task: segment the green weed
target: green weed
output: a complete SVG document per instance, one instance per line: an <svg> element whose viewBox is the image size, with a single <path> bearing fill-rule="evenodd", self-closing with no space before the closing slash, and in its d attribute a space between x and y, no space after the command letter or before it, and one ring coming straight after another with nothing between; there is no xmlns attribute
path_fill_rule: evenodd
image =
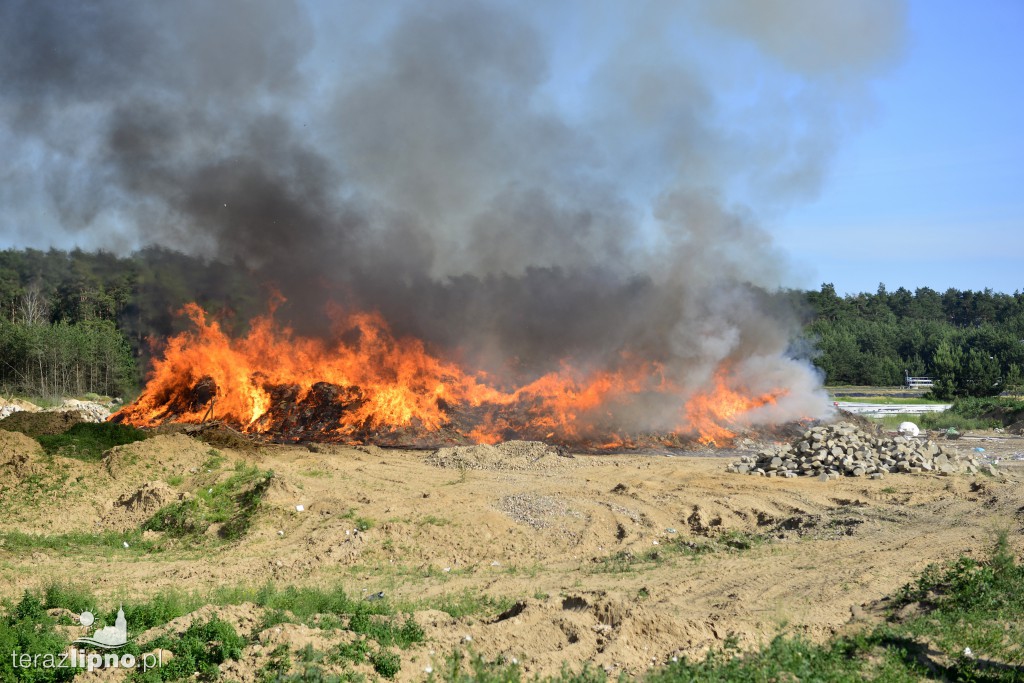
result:
<svg viewBox="0 0 1024 683"><path fill-rule="evenodd" d="M206 489L200 488L193 498L173 503L158 510L143 526L144 530L162 531L173 537L201 537L214 524L221 524L218 534L222 540L234 540L243 536L247 531L273 476L273 471L262 471L256 467L239 463L231 477Z"/></svg>
<svg viewBox="0 0 1024 683"><path fill-rule="evenodd" d="M79 551L91 553L98 549L121 552L140 553L153 552L156 548L155 544L142 538L141 532L135 531L125 533L110 531L93 534L81 532L70 532L58 534L34 534L15 531L0 532L0 545L7 550L12 552L43 549L59 551L63 553Z"/></svg>
<svg viewBox="0 0 1024 683"><path fill-rule="evenodd" d="M80 423L73 426L62 434L50 435L41 435L36 438L47 454L54 454L89 461L100 461L104 453L115 446L128 444L148 438L149 434L136 428L127 425L104 422L102 423Z"/></svg>
<svg viewBox="0 0 1024 683"><path fill-rule="evenodd" d="M71 669L15 666L14 655L18 655L19 662L23 654L33 658L60 653L67 649L68 639L56 631L54 619L48 615L43 601L35 595L26 591L18 603L4 602L4 614L0 619L0 651L3 655L0 659L0 681L25 682L70 681L77 671Z"/></svg>

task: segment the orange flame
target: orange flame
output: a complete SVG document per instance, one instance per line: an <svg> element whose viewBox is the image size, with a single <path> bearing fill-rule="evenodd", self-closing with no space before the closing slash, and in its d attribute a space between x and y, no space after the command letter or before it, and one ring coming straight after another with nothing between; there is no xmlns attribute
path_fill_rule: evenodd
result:
<svg viewBox="0 0 1024 683"><path fill-rule="evenodd" d="M326 382L342 393L330 394L338 404L337 418L322 437L358 441L373 433L406 428L429 433L445 431L476 442L491 443L514 437L543 439L566 443L590 442L601 448L632 447L635 441L616 424L616 407L629 405L642 396L662 397L681 406L675 432L697 434L703 443L719 443L734 436L729 426L744 412L775 401L782 391L751 398L729 384L728 368L720 367L710 390L692 395L684 407L683 392L658 363L623 356L621 369L585 373L566 361L559 370L508 391L492 385L484 373L471 374L431 353L420 339L395 337L382 317L375 313L335 314L337 343L301 337L268 315L253 319L248 334L233 339L195 303L183 308L195 328L170 338L161 358L156 360L141 396L113 418L138 426L155 426L167 421L199 423L213 410L215 417L251 434L279 430L274 414L281 387L292 387L291 400L300 404ZM200 396L196 386L211 380L215 400Z"/></svg>
<svg viewBox="0 0 1024 683"><path fill-rule="evenodd" d="M714 377L714 387L709 391L697 394L690 399L685 410L690 425L698 432L700 441L707 445L715 445L732 439L736 434L726 426L735 424L737 418L756 408L775 403L780 396L784 395L785 391L778 390L758 396L751 396L729 387L727 373L721 368Z"/></svg>

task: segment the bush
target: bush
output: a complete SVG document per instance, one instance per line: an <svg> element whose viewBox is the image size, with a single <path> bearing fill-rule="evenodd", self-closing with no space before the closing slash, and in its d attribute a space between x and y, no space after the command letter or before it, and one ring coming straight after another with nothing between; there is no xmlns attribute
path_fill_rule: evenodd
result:
<svg viewBox="0 0 1024 683"><path fill-rule="evenodd" d="M394 678L400 670L401 666L400 655L382 649L370 656L370 661L377 673L382 676L389 679Z"/></svg>
<svg viewBox="0 0 1024 683"><path fill-rule="evenodd" d="M54 620L47 614L43 601L27 590L17 604L5 603L5 615L0 621L0 651L3 655L0 659L0 681L33 682L70 681L78 670L67 668L15 667L12 655L54 655L67 650L68 640L54 630Z"/></svg>
<svg viewBox="0 0 1024 683"><path fill-rule="evenodd" d="M139 647L145 652L159 647L173 652L174 656L170 661L149 673L155 674L154 680L175 681L191 678L197 672L202 680L214 680L220 677L218 665L229 659L237 660L246 644L246 639L238 635L230 624L217 618L204 623L192 623L182 635L165 635Z"/></svg>

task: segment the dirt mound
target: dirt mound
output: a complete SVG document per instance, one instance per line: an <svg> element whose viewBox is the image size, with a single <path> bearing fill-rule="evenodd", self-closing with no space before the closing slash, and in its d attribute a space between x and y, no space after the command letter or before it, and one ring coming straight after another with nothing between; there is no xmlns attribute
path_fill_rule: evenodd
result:
<svg viewBox="0 0 1024 683"><path fill-rule="evenodd" d="M442 468L488 470L533 470L565 467L571 465L570 457L564 449L541 442L512 440L495 446L484 444L469 446L456 446L440 448L426 459L429 463Z"/></svg>
<svg viewBox="0 0 1024 683"><path fill-rule="evenodd" d="M275 475L263 496L263 502L270 505L278 506L293 509L296 504L301 504L304 500L302 491L289 481L279 475Z"/></svg>
<svg viewBox="0 0 1024 683"><path fill-rule="evenodd" d="M199 472L203 464L211 458L210 449L206 444L182 434L158 435L146 440L112 448L104 457L104 462L109 473L114 479L121 479L156 469L160 477L165 479L170 476L186 476Z"/></svg>
<svg viewBox="0 0 1024 683"><path fill-rule="evenodd" d="M11 483L41 471L42 467L37 461L42 455L41 445L33 439L19 432L0 430L0 483Z"/></svg>
<svg viewBox="0 0 1024 683"><path fill-rule="evenodd" d="M613 675L643 672L653 663L663 663L691 648L693 643L717 641L716 626L708 619L674 619L659 608L657 591L643 597L615 591L577 590L550 597L522 599L494 619L471 626L440 612L416 612L415 619L425 628L433 648L442 652L465 647L470 643L473 650L485 659L523 662L525 672L558 672L563 662L588 662Z"/></svg>
<svg viewBox="0 0 1024 683"><path fill-rule="evenodd" d="M249 452L258 450L263 443L256 438L247 435L219 422L212 422L201 425L194 424L169 422L163 424L156 428L156 433L165 435L180 434L186 435L215 447Z"/></svg>
<svg viewBox="0 0 1024 683"><path fill-rule="evenodd" d="M122 531L137 528L161 508L171 503L186 498L188 494L181 494L175 491L162 481L152 481L144 484L133 492L126 493L113 503L111 511L102 517L102 523L104 527Z"/></svg>
<svg viewBox="0 0 1024 683"><path fill-rule="evenodd" d="M31 437L54 434L61 434L76 424L87 421L81 413L75 410L60 412L32 412L23 410L14 413L0 421L0 429L19 432Z"/></svg>
<svg viewBox="0 0 1024 683"><path fill-rule="evenodd" d="M203 623L216 619L226 622L232 626L238 633L252 633L259 625L263 613L263 609L251 603L242 603L237 605L218 606L214 605L205 605L186 615L173 619L165 624L148 630L140 634L134 639L138 642L145 642L164 635L180 636L194 623Z"/></svg>

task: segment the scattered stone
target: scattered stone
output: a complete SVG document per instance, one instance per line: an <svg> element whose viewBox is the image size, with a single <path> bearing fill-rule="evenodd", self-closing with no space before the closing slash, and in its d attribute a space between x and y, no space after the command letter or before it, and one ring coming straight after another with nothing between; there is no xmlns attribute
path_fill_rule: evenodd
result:
<svg viewBox="0 0 1024 683"><path fill-rule="evenodd" d="M513 440L494 445L480 444L469 446L447 446L439 449L427 457L427 462L437 467L468 470L540 470L572 466L572 455L564 448L547 444L542 442Z"/></svg>
<svg viewBox="0 0 1024 683"><path fill-rule="evenodd" d="M814 476L823 482L844 476L867 477L871 479L882 479L888 473L912 473L931 472L946 476L959 473L974 474L980 470L993 476L1001 476L991 465L981 467L973 454L965 455L932 441L917 437L911 429L902 429L906 425L917 426L910 423L901 424L901 435L893 437L846 422L815 427L805 432L790 444L782 444L760 450L754 455L746 455L726 467L729 472L770 477Z"/></svg>

